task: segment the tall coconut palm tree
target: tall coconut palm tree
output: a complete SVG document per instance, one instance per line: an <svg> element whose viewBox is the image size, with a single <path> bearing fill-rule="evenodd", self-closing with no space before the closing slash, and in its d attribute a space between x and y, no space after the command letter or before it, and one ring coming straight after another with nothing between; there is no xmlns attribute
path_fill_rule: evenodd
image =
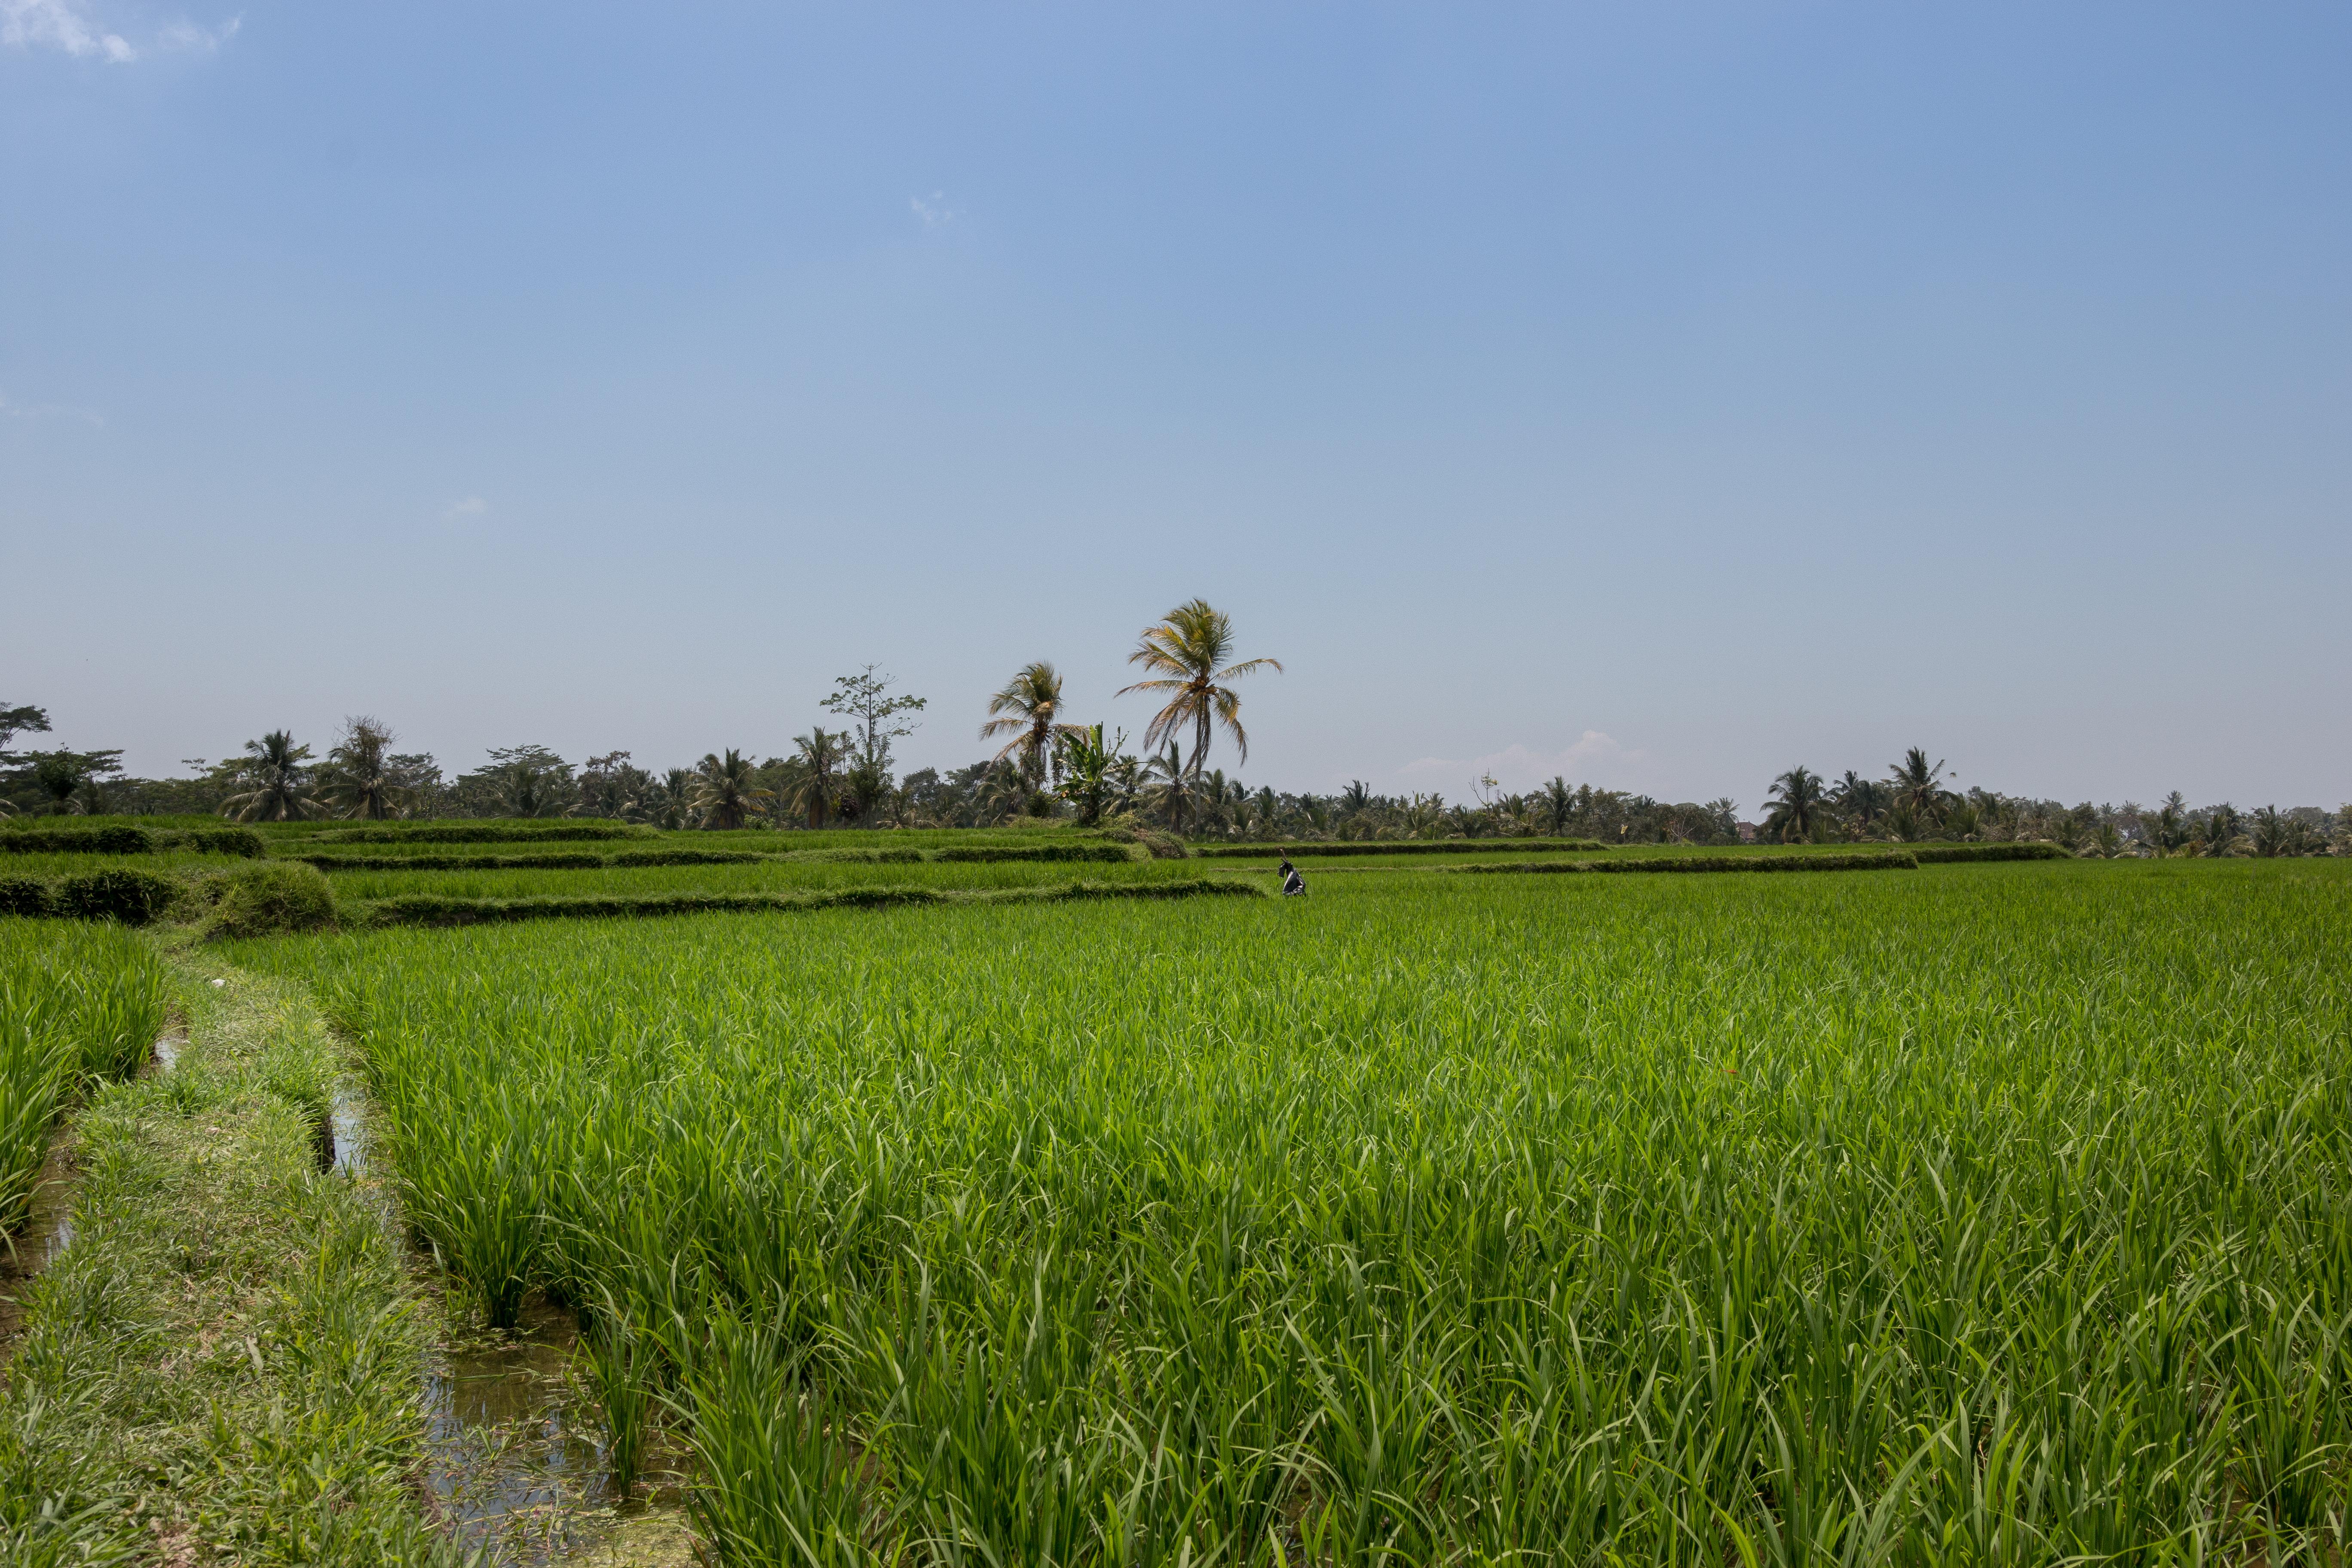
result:
<svg viewBox="0 0 2352 1568"><path fill-rule="evenodd" d="M1188 767L1197 782L1211 743L1213 722L1223 725L1246 763L1247 738L1238 718L1239 696L1224 683L1268 667L1280 673L1284 667L1274 658L1257 658L1227 665L1235 643L1229 617L1197 597L1172 609L1160 624L1145 628L1128 663L1139 665L1157 678L1129 685L1117 695L1145 691L1166 695L1170 699L1148 726L1144 744L1154 748L1189 725L1193 730L1194 750Z"/></svg>
<svg viewBox="0 0 2352 1568"><path fill-rule="evenodd" d="M1034 789L1043 788L1059 736L1082 734L1084 727L1061 721L1063 679L1051 663L1040 660L1026 665L991 699L988 711L993 716L979 730L982 740L1012 736L992 760L1000 761L1018 752L1022 773Z"/></svg>
<svg viewBox="0 0 2352 1568"><path fill-rule="evenodd" d="M977 783L973 795L975 815L981 826L1025 816L1037 794L1018 763L1000 758L985 765L987 770Z"/></svg>
<svg viewBox="0 0 2352 1568"><path fill-rule="evenodd" d="M1933 824L1941 818L1949 793L1942 787L1941 778L1944 763L1939 760L1931 764L1924 749L1914 747L1906 749L1903 761L1891 767L1895 802L1906 807L1923 824Z"/></svg>
<svg viewBox="0 0 2352 1568"><path fill-rule="evenodd" d="M730 748L722 755L709 752L697 766L690 801L708 826L724 830L741 829L752 802L772 797L772 792L757 785L754 764L738 750Z"/></svg>
<svg viewBox="0 0 2352 1568"><path fill-rule="evenodd" d="M1145 801L1174 832L1184 832L1194 812L1194 779L1184 765L1180 744L1171 741L1164 752L1154 752L1144 763L1145 782L1142 792Z"/></svg>
<svg viewBox="0 0 2352 1568"><path fill-rule="evenodd" d="M2192 837L2192 828L2188 819L2185 800L2180 792L2175 791L2169 794L2156 813L2142 819L2153 850L2161 858L2177 854L2189 844Z"/></svg>
<svg viewBox="0 0 2352 1568"><path fill-rule="evenodd" d="M847 760L846 736L827 732L821 726L794 740L799 752L793 760L798 765L790 786L789 806L804 814L810 829L820 828L836 805L840 792L840 774Z"/></svg>
<svg viewBox="0 0 2352 1568"><path fill-rule="evenodd" d="M1557 775L1544 786L1538 799L1538 818L1551 836L1563 836L1577 814L1577 798L1574 791L1565 784L1564 776Z"/></svg>
<svg viewBox="0 0 2352 1568"><path fill-rule="evenodd" d="M329 756L322 792L352 817L381 821L394 814L398 782L388 762L389 747L397 739L387 727L369 716L347 718L345 732Z"/></svg>
<svg viewBox="0 0 2352 1568"><path fill-rule="evenodd" d="M308 812L320 809L320 802L302 795L310 747L293 743L289 731L277 731L244 744L250 760L245 764L244 778L249 787L224 802L224 810L240 821L279 821L301 818Z"/></svg>
<svg viewBox="0 0 2352 1568"><path fill-rule="evenodd" d="M1772 792L1774 807L1767 826L1777 829L1780 841L1786 843L1809 841L1826 798L1823 781L1808 768L1801 764L1775 778Z"/></svg>

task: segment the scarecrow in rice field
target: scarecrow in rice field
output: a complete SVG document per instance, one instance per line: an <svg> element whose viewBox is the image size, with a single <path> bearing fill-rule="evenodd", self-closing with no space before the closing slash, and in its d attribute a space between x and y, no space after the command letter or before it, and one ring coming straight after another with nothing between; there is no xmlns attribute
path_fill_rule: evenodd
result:
<svg viewBox="0 0 2352 1568"><path fill-rule="evenodd" d="M1303 878L1291 863L1286 852L1282 856L1279 870L1283 896L1305 896L1306 889Z"/></svg>

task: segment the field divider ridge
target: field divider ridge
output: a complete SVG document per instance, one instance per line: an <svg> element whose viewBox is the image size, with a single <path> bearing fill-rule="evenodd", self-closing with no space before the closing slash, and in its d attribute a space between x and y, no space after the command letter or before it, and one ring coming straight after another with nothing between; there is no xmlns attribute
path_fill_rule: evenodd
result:
<svg viewBox="0 0 2352 1568"><path fill-rule="evenodd" d="M966 890L909 886L882 886L781 893L694 893L603 896L540 895L508 899L461 898L423 893L376 900L357 906L358 920L366 924L447 926L538 920L665 916L722 912L803 912L838 908L872 910L929 905L960 906L1116 900L1164 900L1200 897L1268 897L1265 889L1227 879L1196 878L1158 882L1127 884L1078 881L1019 888Z"/></svg>

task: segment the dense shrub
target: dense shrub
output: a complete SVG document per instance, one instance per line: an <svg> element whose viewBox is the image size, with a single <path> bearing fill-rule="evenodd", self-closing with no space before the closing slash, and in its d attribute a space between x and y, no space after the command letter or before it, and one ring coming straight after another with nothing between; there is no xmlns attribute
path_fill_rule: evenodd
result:
<svg viewBox="0 0 2352 1568"><path fill-rule="evenodd" d="M143 827L128 825L110 825L100 826L47 826L0 832L0 849L16 853L128 855L152 853L156 848L155 837Z"/></svg>
<svg viewBox="0 0 2352 1568"><path fill-rule="evenodd" d="M495 899L414 894L376 900L364 908L367 920L379 924L458 925L549 919L640 917L720 912L768 912L842 908L877 909L917 905L974 905L1104 900L1166 900L1204 896L1262 897L1263 890L1246 883L1211 878L1153 883L1072 883L970 891L907 885L776 893L691 893L578 897L543 896Z"/></svg>
<svg viewBox="0 0 2352 1568"><path fill-rule="evenodd" d="M250 827L232 826L226 827L187 829L159 829L154 831L155 847L160 850L183 850L257 859L267 856L267 845L261 835Z"/></svg>
<svg viewBox="0 0 2352 1568"><path fill-rule="evenodd" d="M2068 851L2057 844L2042 841L1974 844L1927 844L1910 846L1910 851L1921 864L1981 861L2010 861L2072 858Z"/></svg>
<svg viewBox="0 0 2352 1568"><path fill-rule="evenodd" d="M304 836L307 842L317 844L367 843L480 843L604 840L655 837L653 828L615 822L556 821L549 822L519 819L408 824L383 824L327 829Z"/></svg>
<svg viewBox="0 0 2352 1568"><path fill-rule="evenodd" d="M1505 862L1442 868L1456 873L1666 873L1832 871L1916 868L1918 863L1914 855L1905 849L1878 852L1817 855L1786 854L1729 855L1624 858L1603 862Z"/></svg>
<svg viewBox="0 0 2352 1568"><path fill-rule="evenodd" d="M48 912L56 916L84 919L112 919L128 925L144 925L162 916L182 891L182 885L172 878L151 871L121 868L68 876L56 879L49 888Z"/></svg>
<svg viewBox="0 0 2352 1568"><path fill-rule="evenodd" d="M924 851L912 847L844 847L789 851L778 858L797 863L814 864L890 864L919 863L925 858Z"/></svg>
<svg viewBox="0 0 2352 1568"><path fill-rule="evenodd" d="M280 856L279 859L302 862L320 870L463 870L600 868L614 861L593 851L549 851L536 854L499 855L496 854L389 856L304 854Z"/></svg>
<svg viewBox="0 0 2352 1568"><path fill-rule="evenodd" d="M1590 853L1610 847L1596 840L1553 838L1497 838L1479 839L1370 841L1317 841L1247 845L1227 844L1194 846L1191 852L1196 857L1214 858L1269 858L1286 854L1292 858L1371 856L1416 856L1517 851Z"/></svg>
<svg viewBox="0 0 2352 1568"><path fill-rule="evenodd" d="M231 872L222 879L207 928L213 934L239 937L326 929L336 923L333 895L325 877L313 866L289 861L268 861Z"/></svg>
<svg viewBox="0 0 2352 1568"><path fill-rule="evenodd" d="M1033 846L953 846L921 852L924 859L936 862L1120 862L1148 858L1146 851L1116 843L1056 843Z"/></svg>
<svg viewBox="0 0 2352 1568"><path fill-rule="evenodd" d="M135 825L111 824L94 826L51 826L0 831L0 852L25 853L136 855L178 850L258 858L267 853L261 835L247 827L166 828L153 829Z"/></svg>
<svg viewBox="0 0 2352 1568"><path fill-rule="evenodd" d="M39 917L50 913L50 890L47 879L40 877L13 876L0 878L0 916Z"/></svg>

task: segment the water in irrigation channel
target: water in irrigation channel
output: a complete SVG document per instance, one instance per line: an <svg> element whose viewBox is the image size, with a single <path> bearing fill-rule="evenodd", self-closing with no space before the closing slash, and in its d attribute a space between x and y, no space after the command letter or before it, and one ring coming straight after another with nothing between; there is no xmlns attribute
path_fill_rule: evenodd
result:
<svg viewBox="0 0 2352 1568"><path fill-rule="evenodd" d="M440 1510L466 1547L493 1546L504 1562L549 1563L606 1536L616 1524L676 1511L677 1498L654 1454L635 1496L624 1500L613 1495L605 1445L594 1415L581 1410L569 1372L578 1337L571 1314L541 1300L528 1304L517 1331L446 1347L434 1356L425 1384L430 1483Z"/></svg>

